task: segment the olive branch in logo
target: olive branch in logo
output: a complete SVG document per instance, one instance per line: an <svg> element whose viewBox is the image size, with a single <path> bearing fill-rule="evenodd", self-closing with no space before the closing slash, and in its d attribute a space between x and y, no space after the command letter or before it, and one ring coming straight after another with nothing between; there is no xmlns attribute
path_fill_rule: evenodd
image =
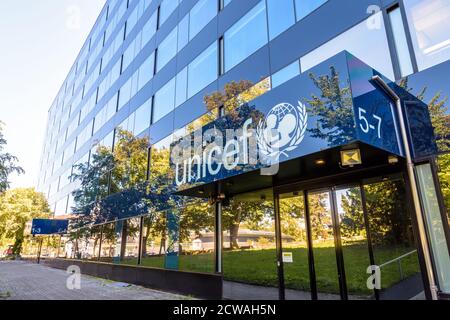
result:
<svg viewBox="0 0 450 320"><path fill-rule="evenodd" d="M298 106L294 107L287 103L277 104L269 113L269 115L274 113L274 111L286 105L292 108L296 112L292 113L295 117L296 121L295 131L294 134L288 143L278 148L274 148L273 143L273 133L267 134L267 118L259 122L256 133L258 146L261 153L272 161L274 160L278 161L280 156L283 155L289 158L288 152L295 150L304 139L306 133L308 120L308 113L305 105L298 100ZM276 119L279 121L282 119Z"/></svg>

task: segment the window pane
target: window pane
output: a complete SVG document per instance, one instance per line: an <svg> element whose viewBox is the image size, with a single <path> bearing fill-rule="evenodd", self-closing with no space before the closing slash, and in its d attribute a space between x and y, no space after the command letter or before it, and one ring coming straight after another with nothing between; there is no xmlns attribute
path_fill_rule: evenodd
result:
<svg viewBox="0 0 450 320"><path fill-rule="evenodd" d="M269 35L270 39L274 39L276 37L295 23L295 17L294 2L291 0L268 0L267 3L268 8L269 30Z"/></svg>
<svg viewBox="0 0 450 320"><path fill-rule="evenodd" d="M391 24L395 46L396 51L400 68L401 75L402 77L410 75L414 72L407 42L405 28L401 14L400 8L397 8L390 12L389 13L389 19Z"/></svg>
<svg viewBox="0 0 450 320"><path fill-rule="evenodd" d="M161 70L176 54L177 52L177 27L175 27L172 31L161 43L158 48L157 59L157 71Z"/></svg>
<svg viewBox="0 0 450 320"><path fill-rule="evenodd" d="M265 1L262 1L257 5L239 21L226 32L224 36L225 48L225 71L228 71L266 44L268 40L266 18Z"/></svg>
<svg viewBox="0 0 450 320"><path fill-rule="evenodd" d="M188 98L190 98L216 79L218 72L217 49L217 44L215 41L212 45L201 54L189 65L188 70L189 79L188 80Z"/></svg>
<svg viewBox="0 0 450 320"><path fill-rule="evenodd" d="M297 17L297 21L299 21L308 15L313 11L319 7L326 2L328 1L326 0L295 0L296 12Z"/></svg>
<svg viewBox="0 0 450 320"><path fill-rule="evenodd" d="M189 38L190 40L196 36L216 15L218 10L217 8L218 4L218 0L199 0L197 4L193 7L190 13L190 23L189 34L190 32Z"/></svg>
<svg viewBox="0 0 450 320"><path fill-rule="evenodd" d="M160 6L160 15L159 26L160 26L165 22L178 6L179 0L163 0Z"/></svg>
<svg viewBox="0 0 450 320"><path fill-rule="evenodd" d="M135 127L134 129L136 134L140 134L150 126L151 111L151 107L152 99L150 99L144 103L136 112L135 123Z"/></svg>
<svg viewBox="0 0 450 320"><path fill-rule="evenodd" d="M124 221L123 233L122 238L122 246L121 250L123 254L121 256L121 262L126 265L137 265L139 253L140 231L140 218L135 218Z"/></svg>
<svg viewBox="0 0 450 320"><path fill-rule="evenodd" d="M443 292L450 293L450 275L448 271L450 268L450 262L445 233L445 228L441 216L438 199L433 178L431 166L428 164L417 166L417 173L424 213L427 224L428 237L435 264L436 271L436 275L438 279L439 287Z"/></svg>
<svg viewBox="0 0 450 320"><path fill-rule="evenodd" d="M176 107L180 105L186 101L187 97L187 67L185 68L179 72L176 79Z"/></svg>
<svg viewBox="0 0 450 320"><path fill-rule="evenodd" d="M178 29L178 51L179 51L186 46L189 41L189 15L186 15L180 23L179 22Z"/></svg>
<svg viewBox="0 0 450 320"><path fill-rule="evenodd" d="M119 110L130 100L131 96L131 90L132 78L130 78L122 87L120 90L119 100L119 104L118 108Z"/></svg>
<svg viewBox="0 0 450 320"><path fill-rule="evenodd" d="M450 16L450 1L446 0L405 0L404 2L415 52L419 69L422 70L443 62L450 59L450 30L449 26Z"/></svg>
<svg viewBox="0 0 450 320"><path fill-rule="evenodd" d="M157 185L159 189L158 191L163 191L171 182L173 177L171 173L170 162L170 146L173 141L173 136L171 135L153 145L151 149L150 172L150 185Z"/></svg>
<svg viewBox="0 0 450 320"><path fill-rule="evenodd" d="M344 50L348 51L367 64L392 80L394 76L391 58L386 53L389 49L382 13L380 12L374 17L382 23L380 28L368 30L366 20L309 53L300 59L302 73Z"/></svg>
<svg viewBox="0 0 450 320"><path fill-rule="evenodd" d="M291 64L272 75L272 88L274 88L286 82L291 79L300 74L299 61L295 61L295 62Z"/></svg>
<svg viewBox="0 0 450 320"><path fill-rule="evenodd" d="M175 78L171 80L155 94L154 108L153 115L153 124L159 120L169 113L174 110L175 94Z"/></svg>
<svg viewBox="0 0 450 320"><path fill-rule="evenodd" d="M142 260L141 262L142 266L160 268L164 268L164 256L166 252L166 241L165 226L166 224L165 219L165 215L163 212L159 212L150 215L144 218L144 224L142 240Z"/></svg>
<svg viewBox="0 0 450 320"><path fill-rule="evenodd" d="M241 194L230 199L229 204L223 207L223 249L223 279L230 282L224 284L224 299L232 298L232 290L235 290L236 283L240 283L261 286L263 291L255 291L246 285L242 290L252 294L252 298L261 299L271 297L269 288L278 288L277 265L277 255L276 248L274 204L272 194L273 190L269 189L247 194Z"/></svg>
<svg viewBox="0 0 450 320"><path fill-rule="evenodd" d="M232 0L223 0L223 7L225 7L230 3L231 3Z"/></svg>
<svg viewBox="0 0 450 320"><path fill-rule="evenodd" d="M157 25L157 13L154 13L150 18L143 28L142 35L142 46L145 46L148 42L152 38L156 31Z"/></svg>
<svg viewBox="0 0 450 320"><path fill-rule="evenodd" d="M142 87L146 85L153 77L154 71L154 53L152 53L143 63L139 69L138 91L142 89Z"/></svg>

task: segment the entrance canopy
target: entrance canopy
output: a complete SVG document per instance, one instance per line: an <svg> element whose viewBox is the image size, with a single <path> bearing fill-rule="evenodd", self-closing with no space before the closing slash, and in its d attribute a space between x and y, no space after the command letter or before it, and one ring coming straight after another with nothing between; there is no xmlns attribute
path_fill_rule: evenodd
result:
<svg viewBox="0 0 450 320"><path fill-rule="evenodd" d="M435 153L436 147L427 105L384 77L348 52L342 52L305 73L234 110L227 110L226 115L172 144L171 149L171 168L174 178L173 185L177 194L204 197L212 193L216 182L221 181L223 186L233 192L253 190L273 185L273 180L286 180L335 174L341 169L340 159L341 151L352 148L360 149L364 165L379 166L387 165L389 155L395 156L402 161L404 153L394 104L371 79L377 75L383 78L402 99L414 157L419 158Z"/></svg>

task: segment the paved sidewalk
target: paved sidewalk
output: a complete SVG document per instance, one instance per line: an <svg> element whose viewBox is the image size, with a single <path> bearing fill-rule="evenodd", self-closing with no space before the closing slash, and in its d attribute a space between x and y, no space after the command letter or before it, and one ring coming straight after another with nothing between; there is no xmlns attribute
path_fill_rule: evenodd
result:
<svg viewBox="0 0 450 320"><path fill-rule="evenodd" d="M65 271L51 268L31 263L19 261L0 261L0 300L180 300L188 298L182 296L149 289L137 286L114 282L106 280L85 276L81 277L81 290L67 290L66 283L69 275Z"/></svg>

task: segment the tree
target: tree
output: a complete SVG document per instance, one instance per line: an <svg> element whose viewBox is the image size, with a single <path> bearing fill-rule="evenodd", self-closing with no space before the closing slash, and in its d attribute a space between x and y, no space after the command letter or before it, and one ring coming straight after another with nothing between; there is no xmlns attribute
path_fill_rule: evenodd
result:
<svg viewBox="0 0 450 320"><path fill-rule="evenodd" d="M230 123L225 124L227 128L234 128L233 122L239 123L239 118L243 116L237 111L239 107L265 93L270 89L270 79L267 78L255 85L251 81L245 80L237 82L233 81L226 84L222 92L216 92L210 95L204 97L204 101L209 111L213 112L223 107L226 114L229 115ZM230 247L233 249L239 248L238 241L239 227L245 223L258 227L258 222L262 221L268 210L273 210L273 206L270 206L268 202L262 201L242 201L230 199L229 205L223 208L223 227L230 232Z"/></svg>
<svg viewBox="0 0 450 320"><path fill-rule="evenodd" d="M0 240L12 239L14 242L13 254L20 254L24 237L24 232L27 222L29 222L35 218L46 218L50 217L51 213L49 206L45 197L42 193L36 192L34 188L30 188L26 189L19 189L9 190L0 196Z"/></svg>
<svg viewBox="0 0 450 320"><path fill-rule="evenodd" d="M450 119L449 108L447 105L448 97L443 97L442 92L438 91L434 95L428 102L424 101L428 88L425 86L415 95L418 99L425 102L428 106L429 112L436 139L436 141L439 151L444 152L450 152ZM408 84L410 80L406 77L399 82L399 86L409 93L413 94L412 93L412 88Z"/></svg>
<svg viewBox="0 0 450 320"><path fill-rule="evenodd" d="M441 185L441 189L447 210L449 223L450 225L450 117L448 104L448 97L443 97L441 92L437 92L430 100L427 104L436 139L436 141L439 151L445 153L438 158L439 166L439 178ZM409 79L406 76L398 85L410 93L414 90L408 86ZM425 87L415 95L420 100L425 100L425 95L428 89L429 88Z"/></svg>
<svg viewBox="0 0 450 320"><path fill-rule="evenodd" d="M10 186L10 182L7 180L12 173L23 174L24 170L19 166L17 164L18 159L14 156L10 154L5 152L4 149L7 143L6 139L4 137L3 132L3 124L0 120L0 194L6 191Z"/></svg>
<svg viewBox="0 0 450 320"><path fill-rule="evenodd" d="M250 225L253 230L262 230L265 226L260 223L266 220L269 221L273 221L273 204L268 201L260 201L244 200L230 199L229 205L223 207L222 220L224 230L228 230L230 234L230 249L239 249L238 239L240 227L244 224Z"/></svg>
<svg viewBox="0 0 450 320"><path fill-rule="evenodd" d="M330 74L317 76L310 72L310 77L316 86L320 91L320 96L313 94L311 99L307 101L309 105L308 112L317 117L316 127L308 130L312 137L321 139L327 141L330 147L346 144L355 138L355 133L352 96L349 84L343 87L340 80L339 75L335 67L330 67Z"/></svg>

